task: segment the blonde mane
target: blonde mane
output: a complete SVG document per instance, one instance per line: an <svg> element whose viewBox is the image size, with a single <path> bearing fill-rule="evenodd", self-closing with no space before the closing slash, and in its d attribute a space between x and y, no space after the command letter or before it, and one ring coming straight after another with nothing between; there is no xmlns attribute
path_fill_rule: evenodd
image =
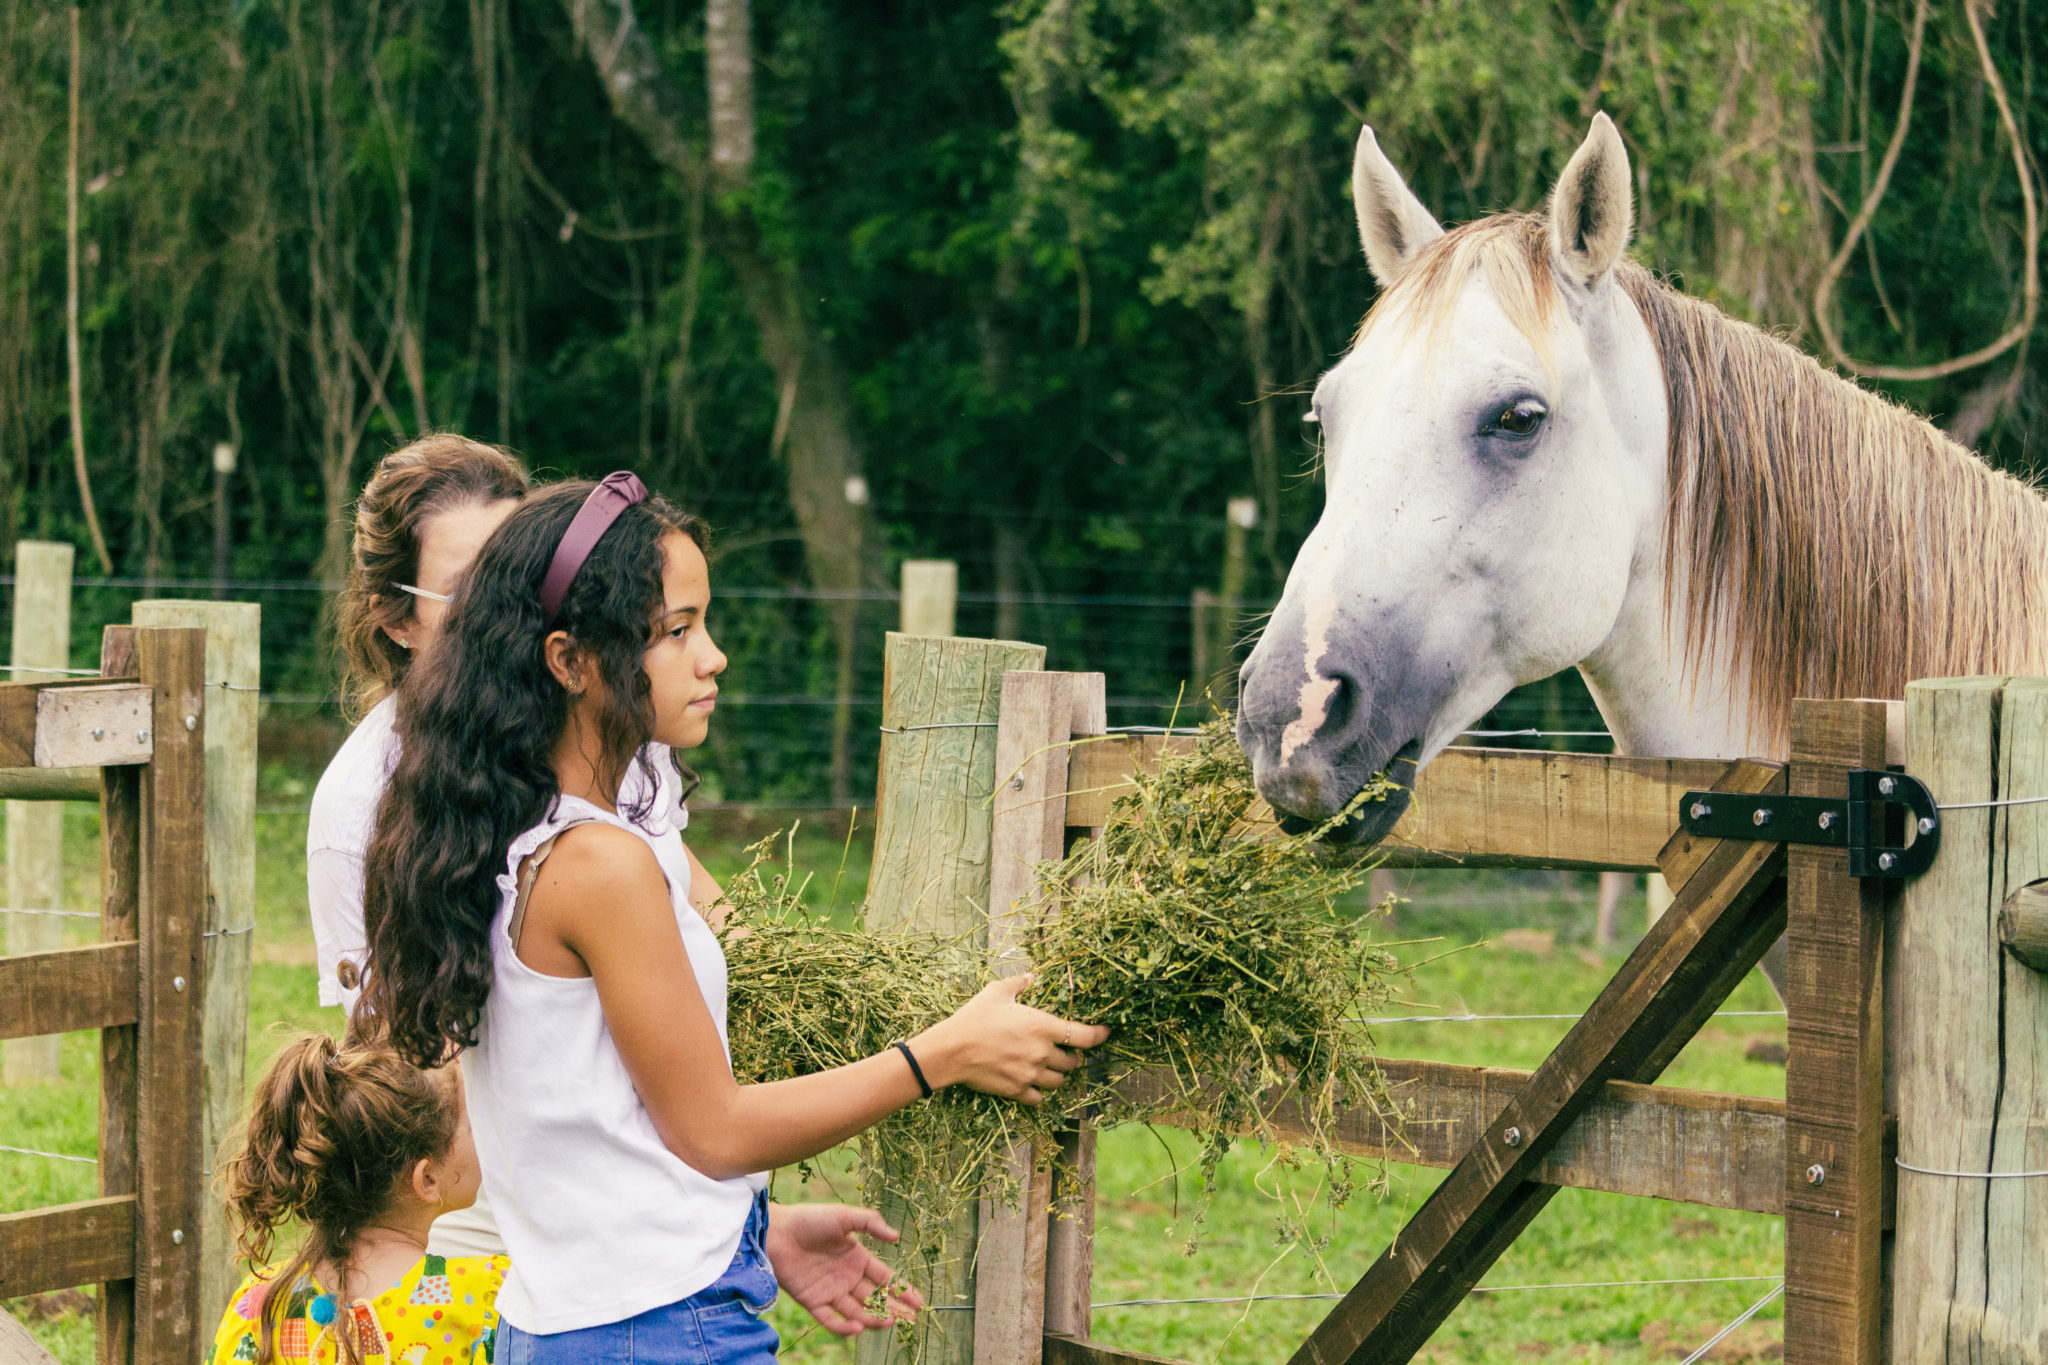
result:
<svg viewBox="0 0 2048 1365"><path fill-rule="evenodd" d="M1687 668L1696 672L1719 646L1750 681L1752 737L1782 750L1794 697L1901 697L1908 680L1938 676L2048 672L2048 504L2028 485L1988 466L1925 420L1833 374L1787 343L1669 287L1626 259L1615 270L1659 347L1669 407L1666 618L1685 587L1686 619L1666 621L1683 639ZM1386 311L1441 325L1472 269L1483 270L1512 323L1539 346L1561 303L1552 274L1547 221L1538 215L1504 214L1462 226L1431 243L1368 315L1360 334Z"/></svg>

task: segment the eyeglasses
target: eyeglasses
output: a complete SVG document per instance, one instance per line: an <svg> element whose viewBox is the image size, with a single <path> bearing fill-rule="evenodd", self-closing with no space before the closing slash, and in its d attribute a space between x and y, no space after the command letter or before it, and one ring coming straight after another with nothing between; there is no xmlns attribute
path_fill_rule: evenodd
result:
<svg viewBox="0 0 2048 1365"><path fill-rule="evenodd" d="M414 596L446 604L451 601L450 596L425 590L414 586L400 583L393 586Z"/></svg>

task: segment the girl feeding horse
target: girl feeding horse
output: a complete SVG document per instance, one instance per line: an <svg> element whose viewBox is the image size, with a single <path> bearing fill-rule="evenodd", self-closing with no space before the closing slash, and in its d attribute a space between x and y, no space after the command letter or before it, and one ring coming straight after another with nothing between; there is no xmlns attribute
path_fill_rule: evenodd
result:
<svg viewBox="0 0 2048 1365"><path fill-rule="evenodd" d="M321 1002L353 1010L368 954L363 912L363 869L375 818L400 752L395 724L399 701L418 662L436 642L452 596L485 540L530 491L525 471L512 456L495 447L446 433L427 436L384 458L357 501L350 578L338 604L339 640L348 661L346 693L361 721L329 765L316 790L308 834L308 890L319 963ZM843 1336L890 1324L891 1315L870 1313L847 1292L856 1285L888 1281L890 1270L859 1240L862 1236L893 1243L898 1235L875 1210L836 1204L770 1205L765 1251L783 1288L825 1328ZM666 745L649 740L641 761L627 765L618 796L619 805L644 810L640 823L654 834L685 827L687 781ZM506 1251L484 1188L470 1205L445 1209L429 1228L429 1252L444 1258L501 1255ZM696 905L717 923L720 888L686 848Z"/></svg>
<svg viewBox="0 0 2048 1365"><path fill-rule="evenodd" d="M511 1361L759 1361L773 1357L776 1335L760 1318L775 1294L762 1246L768 1218L763 1171L814 1156L944 1085L962 1084L1032 1102L1063 1079L1107 1031L1019 1005L1023 977L997 983L927 1032L852 1066L776 1083L738 1086L725 1051L725 963L714 933L692 901L693 873L676 834L649 825L647 803L621 802L622 779L651 740L684 750L705 740L726 661L707 630L711 596L703 527L622 474L598 484L563 484L528 498L497 530L456 592L437 648L408 683L397 710L398 761L368 855L365 901L372 957L365 1002L402 1054L431 1065L460 1048L480 1157L513 1266L500 1299ZM887 1282L861 1281L840 1300L853 1309Z"/></svg>

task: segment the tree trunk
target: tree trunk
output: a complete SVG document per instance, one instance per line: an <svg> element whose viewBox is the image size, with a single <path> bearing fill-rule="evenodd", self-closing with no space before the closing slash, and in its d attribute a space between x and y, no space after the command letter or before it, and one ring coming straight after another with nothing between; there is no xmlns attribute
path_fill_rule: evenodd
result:
<svg viewBox="0 0 2048 1365"><path fill-rule="evenodd" d="M781 448L789 492L815 586L837 594L826 602L832 626L837 697L833 731L833 801L839 804L851 799L851 693L860 619L859 590L868 585L868 547L876 543L845 380L829 345L806 313L798 261L771 256L746 203L755 144L750 16L747 0L711 0L706 10L707 72L711 98L709 166L688 133L686 107L635 16L630 0L562 0L580 43L590 55L616 114L692 192L710 180L709 240L727 261L746 300L788 416Z"/></svg>

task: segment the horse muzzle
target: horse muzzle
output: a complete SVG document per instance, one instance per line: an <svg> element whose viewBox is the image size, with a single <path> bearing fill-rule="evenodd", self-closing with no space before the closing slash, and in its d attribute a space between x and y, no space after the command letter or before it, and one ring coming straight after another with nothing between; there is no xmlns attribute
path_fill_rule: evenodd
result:
<svg viewBox="0 0 2048 1365"><path fill-rule="evenodd" d="M1339 816L1360 792L1383 772L1397 789L1361 806L1325 836L1330 842L1347 845L1372 844L1387 836L1408 807L1421 749L1420 726L1400 726L1397 708L1373 705L1355 678L1340 672L1309 680L1300 664L1276 668L1274 658L1300 660L1300 648L1269 650L1264 639L1242 671L1237 737L1251 761L1256 787L1289 833L1305 833ZM1313 698L1321 713L1311 720L1304 713Z"/></svg>

